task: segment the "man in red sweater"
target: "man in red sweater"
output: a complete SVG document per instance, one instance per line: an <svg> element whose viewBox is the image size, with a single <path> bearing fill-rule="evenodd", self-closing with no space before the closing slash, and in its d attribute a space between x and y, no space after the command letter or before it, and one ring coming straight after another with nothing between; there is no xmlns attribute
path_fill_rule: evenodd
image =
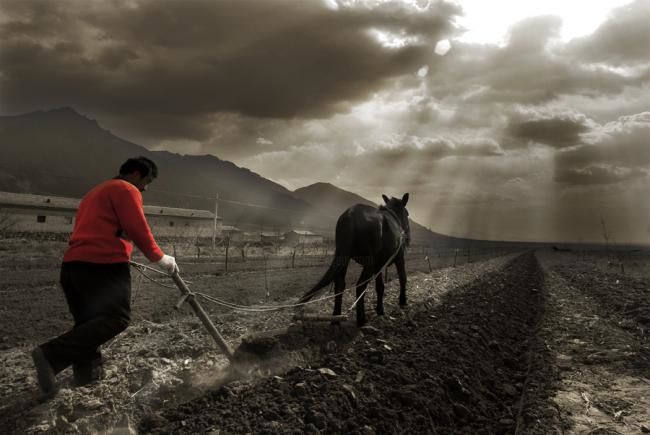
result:
<svg viewBox="0 0 650 435"><path fill-rule="evenodd" d="M154 162L144 156L127 160L120 168L120 175L95 187L84 196L77 211L74 227L63 260L60 279L70 311L76 324L70 331L35 348L32 353L40 388L49 395L57 392L56 374L72 364L75 384L79 386L87 384L100 378L102 374L102 359L99 347L127 328L130 320L130 298L131 292L129 262L133 247L130 239L151 262L157 263L170 274L177 272L178 268L174 258L164 254L155 241L145 218L141 194L157 175L157 168Z"/></svg>

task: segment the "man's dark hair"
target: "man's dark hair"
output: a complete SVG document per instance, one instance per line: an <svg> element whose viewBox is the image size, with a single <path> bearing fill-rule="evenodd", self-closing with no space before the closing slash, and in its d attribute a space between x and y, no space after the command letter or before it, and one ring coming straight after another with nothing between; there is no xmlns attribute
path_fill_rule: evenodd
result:
<svg viewBox="0 0 650 435"><path fill-rule="evenodd" d="M127 175L135 172L139 172L142 177L147 177L150 173L153 178L156 178L158 174L158 170L156 164L151 160L145 157L141 156L136 158L129 158L126 162L121 165L119 172L121 176Z"/></svg>

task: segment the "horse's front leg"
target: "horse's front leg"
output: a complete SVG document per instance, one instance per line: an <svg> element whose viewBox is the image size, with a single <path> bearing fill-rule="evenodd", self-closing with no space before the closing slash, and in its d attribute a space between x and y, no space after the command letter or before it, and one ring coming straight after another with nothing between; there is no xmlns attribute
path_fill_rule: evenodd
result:
<svg viewBox="0 0 650 435"><path fill-rule="evenodd" d="M396 257L395 264L397 270L399 281L400 286L399 303L400 306L407 306L406 291L406 287L407 279L406 275L404 254L403 251Z"/></svg>
<svg viewBox="0 0 650 435"><path fill-rule="evenodd" d="M380 268L377 272L376 270L377 275L375 279L375 287L376 291L377 299L376 311L377 315L384 315L384 306L383 302L384 292L384 282L382 272Z"/></svg>

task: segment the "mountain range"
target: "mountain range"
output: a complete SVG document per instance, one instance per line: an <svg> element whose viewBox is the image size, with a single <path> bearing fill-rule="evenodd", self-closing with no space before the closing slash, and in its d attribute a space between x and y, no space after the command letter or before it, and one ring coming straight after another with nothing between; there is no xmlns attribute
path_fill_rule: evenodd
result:
<svg viewBox="0 0 650 435"><path fill-rule="evenodd" d="M301 228L332 234L337 218L343 210L356 203L376 204L360 196L327 183L317 183L292 191L249 170L211 155L181 155L164 151L151 151L141 146L118 137L100 126L98 122L82 115L69 107L12 116L0 116L0 190L4 191L64 196L79 198L93 186L102 181L115 176L119 167L127 158L142 155L155 161L159 169L159 177L145 195L145 203L165 206L214 210L218 194L218 213L226 224L247 228L278 230ZM436 234L413 221L412 226L412 238L423 243L441 243L448 244L456 239Z"/></svg>

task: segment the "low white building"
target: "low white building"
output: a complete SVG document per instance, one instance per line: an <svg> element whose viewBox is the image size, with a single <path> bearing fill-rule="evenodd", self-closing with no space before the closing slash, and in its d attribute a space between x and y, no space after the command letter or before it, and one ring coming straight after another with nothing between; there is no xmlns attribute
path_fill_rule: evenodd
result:
<svg viewBox="0 0 650 435"><path fill-rule="evenodd" d="M243 231L235 226L227 225L222 225L221 230L221 238L228 238L232 242L241 242L243 239Z"/></svg>
<svg viewBox="0 0 650 435"><path fill-rule="evenodd" d="M287 245L292 246L304 245L315 244L321 244L324 240L323 236L314 233L309 231L303 230L293 230L284 234L284 240Z"/></svg>
<svg viewBox="0 0 650 435"><path fill-rule="evenodd" d="M284 238L282 234L278 232L262 232L260 233L261 241L264 243L272 243L270 244L281 243L284 239Z"/></svg>
<svg viewBox="0 0 650 435"><path fill-rule="evenodd" d="M202 210L176 208L144 205L144 209L146 218L154 234L159 235L181 237L212 237L215 224L215 216L213 212ZM220 235L222 230L222 222L221 218L217 218L216 223L216 236Z"/></svg>
<svg viewBox="0 0 650 435"><path fill-rule="evenodd" d="M72 231L74 223L74 219L80 200L72 198L5 192L0 192L0 231L11 232L43 232L68 233ZM159 236L190 237L211 237L215 227L215 215L211 211L144 205L145 215L154 235ZM221 234L222 220L217 217L216 222L217 235Z"/></svg>

